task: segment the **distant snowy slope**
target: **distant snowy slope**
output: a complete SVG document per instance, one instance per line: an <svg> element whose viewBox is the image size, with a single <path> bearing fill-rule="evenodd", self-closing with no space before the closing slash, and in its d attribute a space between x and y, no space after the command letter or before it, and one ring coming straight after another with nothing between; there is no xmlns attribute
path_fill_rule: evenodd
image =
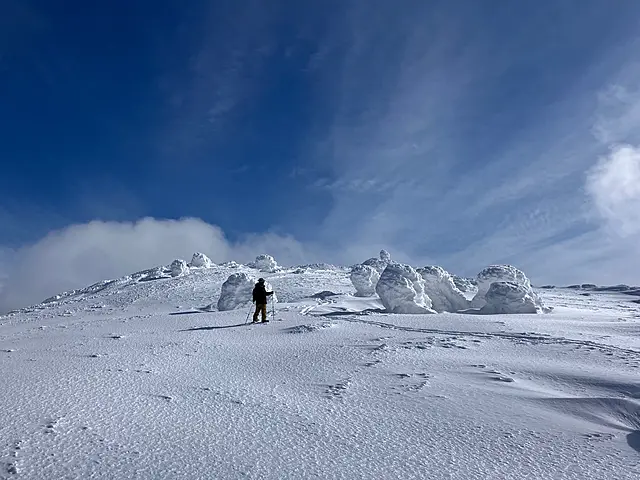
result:
<svg viewBox="0 0 640 480"><path fill-rule="evenodd" d="M48 303L0 317L0 439L0 479L225 478L295 479L442 478L465 480L543 478L582 480L588 478L638 479L640 474L640 308L621 293L594 292L587 296L567 288L542 291L543 300L557 307L551 314L477 316L460 314L400 315L381 313L382 303L378 297L354 297L348 269L294 269L267 274L234 264L192 270L178 277L165 277L163 271L152 270L63 295ZM244 325L247 308L225 312L197 310L217 299L222 283L234 272L265 276L282 297L270 325Z"/></svg>

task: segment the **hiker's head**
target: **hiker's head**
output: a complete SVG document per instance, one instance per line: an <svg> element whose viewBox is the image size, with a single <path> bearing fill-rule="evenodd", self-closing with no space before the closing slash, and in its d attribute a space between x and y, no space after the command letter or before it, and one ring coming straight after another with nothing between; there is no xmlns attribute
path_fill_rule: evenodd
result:
<svg viewBox="0 0 640 480"><path fill-rule="evenodd" d="M258 281L259 284L264 284L265 280L263 278L259 278Z"/></svg>

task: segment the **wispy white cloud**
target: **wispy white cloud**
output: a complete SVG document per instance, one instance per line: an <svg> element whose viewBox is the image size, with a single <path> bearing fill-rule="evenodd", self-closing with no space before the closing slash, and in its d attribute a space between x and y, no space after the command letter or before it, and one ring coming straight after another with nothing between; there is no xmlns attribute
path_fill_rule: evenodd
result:
<svg viewBox="0 0 640 480"><path fill-rule="evenodd" d="M157 141L161 148L173 158L178 154L184 161L201 152L224 133L232 122L234 112L249 104L249 100L260 84L256 79L274 45L274 32L272 28L275 13L263 3L257 0L247 0L221 4L210 3L197 19L190 18L182 28L183 36L179 39L186 44L187 51L179 52L189 58L184 69L176 71L174 63L169 62L170 69L159 81L160 88L165 93L169 110L166 127Z"/></svg>
<svg viewBox="0 0 640 480"><path fill-rule="evenodd" d="M640 234L640 148L624 145L616 145L609 155L600 159L596 166L591 169L587 178L587 190L592 197L598 211L618 234L625 236Z"/></svg>
<svg viewBox="0 0 640 480"><path fill-rule="evenodd" d="M611 79L609 85L602 89L597 96L598 107L594 117L593 134L601 143L610 144L624 142L640 142L640 81L640 58L632 58L626 66L616 75ZM640 41L634 43L628 48L640 50Z"/></svg>
<svg viewBox="0 0 640 480"><path fill-rule="evenodd" d="M486 264L504 261L531 267L540 281L558 279L591 272L593 280L626 275L623 258L630 256L629 248L594 221L585 187L585 174L607 147L602 142L605 130L608 138L628 138L638 117L636 90L632 82L634 38L617 44L610 49L602 44L583 71L572 74L544 104L531 104L526 97L533 84L513 73L528 68L542 81L563 74L549 56L557 53L550 44L539 48L537 33L544 35L543 9L538 9L540 27L498 44L477 26L433 9L425 16L420 8L390 11L381 8L372 13L360 4L334 32L314 64L316 71L331 64L336 70L336 81L326 80L325 87L333 90L334 117L324 136L309 149L320 164L330 165L335 178L318 180L332 193L333 208L321 226L324 241L354 245L387 245L408 255L414 262L435 261L461 273L472 274ZM597 9L588 9L576 15L588 17L583 26L597 24ZM568 34L568 42L580 42L579 17ZM607 247L608 263L591 246L599 242ZM585 248L584 262L563 248ZM353 186L390 185L384 192ZM331 45L350 45L342 56ZM511 94L496 91L499 86L513 90ZM439 25L430 26L428 18L438 18ZM625 89L606 87L615 81ZM546 273L535 265L547 265ZM520 111L510 103L521 103ZM493 95L494 102L482 100ZM550 76L537 75L548 70Z"/></svg>

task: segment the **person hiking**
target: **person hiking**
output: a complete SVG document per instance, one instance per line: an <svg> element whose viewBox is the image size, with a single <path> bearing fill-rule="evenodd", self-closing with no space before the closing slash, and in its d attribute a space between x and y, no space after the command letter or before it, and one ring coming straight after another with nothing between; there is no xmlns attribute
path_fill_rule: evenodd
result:
<svg viewBox="0 0 640 480"><path fill-rule="evenodd" d="M253 317L253 323L258 323L258 316L260 312L262 315L262 322L268 322L267 317L267 297L273 295L274 291L268 292L266 291L265 282L264 278L259 278L258 283L256 283L252 293L253 297L253 302L257 305Z"/></svg>

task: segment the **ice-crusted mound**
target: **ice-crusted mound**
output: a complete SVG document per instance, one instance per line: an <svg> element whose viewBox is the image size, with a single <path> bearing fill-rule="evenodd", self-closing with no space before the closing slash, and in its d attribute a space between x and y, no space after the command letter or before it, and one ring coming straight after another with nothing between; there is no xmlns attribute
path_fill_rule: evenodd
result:
<svg viewBox="0 0 640 480"><path fill-rule="evenodd" d="M356 290L356 296L363 297L373 296L376 292L376 286L380 278L380 275L376 269L368 265L359 264L353 267L350 274L350 279Z"/></svg>
<svg viewBox="0 0 640 480"><path fill-rule="evenodd" d="M363 262L362 264L372 267L377 270L380 275L391 262L391 257L389 253L385 250L381 250L378 258L373 257Z"/></svg>
<svg viewBox="0 0 640 480"><path fill-rule="evenodd" d="M252 292L257 279L245 273L234 273L223 283L217 306L219 311L226 311L235 309L252 301Z"/></svg>
<svg viewBox="0 0 640 480"><path fill-rule="evenodd" d="M275 259L271 256L266 254L262 254L257 256L255 262L251 265L255 268L261 271L261 272L272 273L280 269Z"/></svg>
<svg viewBox="0 0 640 480"><path fill-rule="evenodd" d="M189 268L187 264L183 259L177 259L172 262L170 266L171 276L175 277L183 275L189 272Z"/></svg>
<svg viewBox="0 0 640 480"><path fill-rule="evenodd" d="M192 259L190 265L191 267L202 268L212 268L213 263L208 256L199 252L193 253Z"/></svg>
<svg viewBox="0 0 640 480"><path fill-rule="evenodd" d="M531 289L530 281L522 271L510 265L492 265L482 270L476 277L477 287L477 292L472 301L472 306L479 309L485 305L485 296L493 282L510 282L522 286L527 289Z"/></svg>
<svg viewBox="0 0 640 480"><path fill-rule="evenodd" d="M438 266L427 266L416 271L421 275L425 282L425 291L432 301L432 308L438 312L455 312L469 308L470 303L456 286L450 273Z"/></svg>
<svg viewBox="0 0 640 480"><path fill-rule="evenodd" d="M253 301L252 293L257 281L254 277L243 272L231 274L223 284L217 306L219 311L225 311L232 310L245 305ZM279 302L275 293L267 298L269 303L274 302ZM265 287L267 291L273 291L273 287L269 282L265 282Z"/></svg>
<svg viewBox="0 0 640 480"><path fill-rule="evenodd" d="M539 310L536 304L536 300L530 287L528 289L525 285L507 281L498 281L492 283L485 295L485 305L480 309L480 313L485 314L537 314Z"/></svg>
<svg viewBox="0 0 640 480"><path fill-rule="evenodd" d="M511 265L493 265L486 268L479 273L477 277L477 292L472 301L471 306L475 308L482 308L488 304L487 295L494 283L509 283L521 286L523 290L527 292L527 296L532 300L538 312L549 312L551 309L545 306L539 296L533 289L530 281L522 271Z"/></svg>
<svg viewBox="0 0 640 480"><path fill-rule="evenodd" d="M432 304L431 300L424 290L425 283L422 277L410 266L397 263L390 263L383 272L376 286L376 292L380 298L385 308L390 312L404 314L418 314L437 313L431 308Z"/></svg>
<svg viewBox="0 0 640 480"><path fill-rule="evenodd" d="M511 282L529 288L531 287L530 281L522 271L511 265L492 265L482 270L477 276L477 281L478 293L483 295L487 293L492 283L500 281L505 282Z"/></svg>
<svg viewBox="0 0 640 480"><path fill-rule="evenodd" d="M477 289L476 284L474 280L456 275L452 275L452 279L456 287L462 292L472 292Z"/></svg>

